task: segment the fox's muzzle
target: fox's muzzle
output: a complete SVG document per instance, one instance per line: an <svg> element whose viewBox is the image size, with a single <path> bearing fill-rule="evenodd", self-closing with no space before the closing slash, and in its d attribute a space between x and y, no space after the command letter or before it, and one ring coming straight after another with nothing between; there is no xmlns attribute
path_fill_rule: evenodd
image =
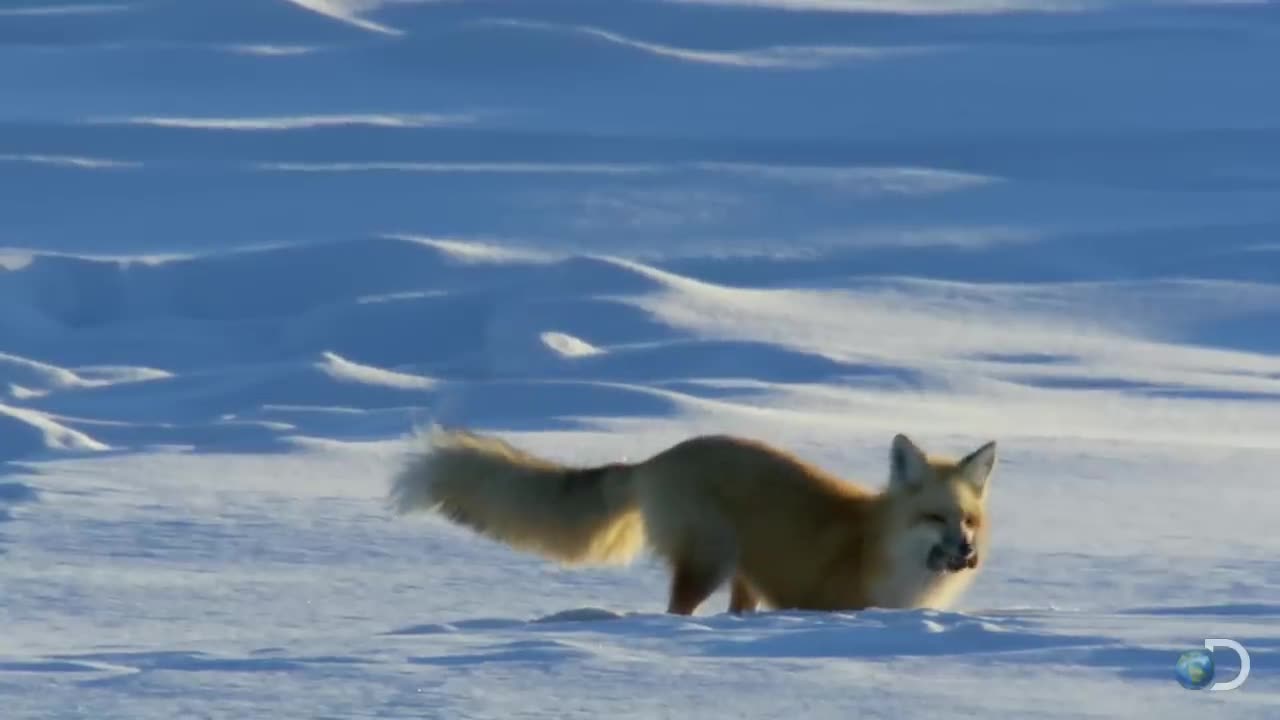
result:
<svg viewBox="0 0 1280 720"><path fill-rule="evenodd" d="M965 539L951 549L943 544L934 545L930 550L926 563L929 568L936 571L946 570L952 572L976 568L979 560L977 551L974 545Z"/></svg>

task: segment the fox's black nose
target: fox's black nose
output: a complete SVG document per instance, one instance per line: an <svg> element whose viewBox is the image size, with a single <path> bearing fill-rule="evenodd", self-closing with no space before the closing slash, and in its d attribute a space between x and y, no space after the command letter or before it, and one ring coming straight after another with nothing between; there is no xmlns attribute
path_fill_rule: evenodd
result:
<svg viewBox="0 0 1280 720"><path fill-rule="evenodd" d="M962 541L958 548L959 555L963 558L969 558L974 554L975 550L972 544L967 541Z"/></svg>

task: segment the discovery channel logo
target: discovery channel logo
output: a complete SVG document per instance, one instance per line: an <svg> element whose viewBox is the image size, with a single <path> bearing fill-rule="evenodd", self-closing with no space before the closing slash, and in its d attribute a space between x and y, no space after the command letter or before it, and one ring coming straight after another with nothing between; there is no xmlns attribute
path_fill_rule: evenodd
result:
<svg viewBox="0 0 1280 720"><path fill-rule="evenodd" d="M1179 657L1175 666L1175 674L1178 681L1185 688L1194 690L1225 691L1238 689L1247 679L1251 668L1251 659L1247 650L1240 643L1229 639L1213 638L1204 640L1204 649L1195 649L1184 652ZM1217 648L1227 648L1236 653L1240 661L1240 668L1235 678L1225 682L1215 682L1216 669L1212 651Z"/></svg>

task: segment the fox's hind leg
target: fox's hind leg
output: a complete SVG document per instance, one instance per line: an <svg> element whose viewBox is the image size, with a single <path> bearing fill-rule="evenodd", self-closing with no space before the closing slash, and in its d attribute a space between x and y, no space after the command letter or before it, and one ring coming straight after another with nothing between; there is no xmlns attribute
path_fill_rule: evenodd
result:
<svg viewBox="0 0 1280 720"><path fill-rule="evenodd" d="M731 532L715 523L707 523L698 532L686 534L679 551L668 556L672 574L668 612L683 615L692 615L700 605L734 574L737 557L736 543Z"/></svg>
<svg viewBox="0 0 1280 720"><path fill-rule="evenodd" d="M731 588L731 595L729 603L729 612L737 614L747 613L756 611L759 605L759 597L740 573L734 576Z"/></svg>
<svg viewBox="0 0 1280 720"><path fill-rule="evenodd" d="M736 567L739 549L737 537L732 526L712 501L704 496L696 477L655 475L647 481L642 473L638 484L640 501L648 544L670 569L671 577L667 613L690 615L733 575Z"/></svg>
<svg viewBox="0 0 1280 720"><path fill-rule="evenodd" d="M725 580L727 573L711 569L692 566L676 566L673 572L667 613L691 616L703 602L714 593Z"/></svg>

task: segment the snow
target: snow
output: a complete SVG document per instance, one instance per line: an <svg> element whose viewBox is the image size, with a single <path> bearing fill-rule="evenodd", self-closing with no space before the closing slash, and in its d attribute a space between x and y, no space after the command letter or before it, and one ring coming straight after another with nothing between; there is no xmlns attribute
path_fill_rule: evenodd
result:
<svg viewBox="0 0 1280 720"><path fill-rule="evenodd" d="M1280 485L1280 96L1265 90L1280 61L1280 8L1275 3L1190 1L634 0L499 4L482 0L164 0L112 3L15 0L0 14L0 290L0 691L5 719L229 717L692 717L1274 718L1280 703ZM723 590L692 617L667 617L663 569L649 557L629 567L567 569L502 547L434 518L393 518L386 484L425 428L437 423L491 432L553 459L582 464L644 457L696 432L735 432L772 441L848 478L882 484L891 436L905 431L930 451L958 453L997 439L989 565L953 609L728 615ZM1220 636L1250 649L1253 674L1234 692L1187 692L1173 679L1176 656ZM1239 664L1218 650L1220 680Z"/></svg>
<svg viewBox="0 0 1280 720"><path fill-rule="evenodd" d="M171 128L206 130L260 131L277 131L312 128L350 126L415 128L451 124L466 124L467 118L433 114L351 114L347 115L325 115L286 117L237 117L223 118L201 117L132 117L117 121L125 124ZM102 120L104 124L111 120Z"/></svg>
<svg viewBox="0 0 1280 720"><path fill-rule="evenodd" d="M389 27L361 17L362 13L373 10L383 4L384 0L287 0L298 6L348 24L356 28L373 32L394 35L398 35L399 31Z"/></svg>

